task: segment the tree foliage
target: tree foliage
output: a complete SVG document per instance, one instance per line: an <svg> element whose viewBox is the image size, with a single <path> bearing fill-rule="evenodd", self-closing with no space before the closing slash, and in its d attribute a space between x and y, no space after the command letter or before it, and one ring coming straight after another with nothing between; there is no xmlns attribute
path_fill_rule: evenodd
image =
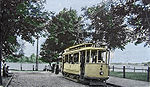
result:
<svg viewBox="0 0 150 87"><path fill-rule="evenodd" d="M100 42L102 43L106 43L110 49L120 48L123 49L126 44L130 42L135 42L135 44L140 44L138 43L146 42L146 44L145 46L149 44L150 42L150 20L149 21L150 15L150 7L148 4L148 2L141 2L138 0L130 0L124 1L126 0L120 0L119 2L103 3L99 5L91 7L84 9L85 16L89 19L90 19L92 23L91 24L89 27L94 30L93 34L92 35L93 39L92 40L96 43Z"/></svg>
<svg viewBox="0 0 150 87"><path fill-rule="evenodd" d="M98 44L107 44L110 49L112 49L119 48L124 49L124 47L128 42L128 33L129 33L127 29L126 30L126 25L123 24L124 20L124 19L121 18L123 17L115 16L117 15L113 14L113 10L109 9L107 9L109 8L105 6L107 5L103 3L103 4L91 7L84 9L85 16L87 16L87 18L91 20L91 25L89 26L92 31L93 29L93 32L91 36L92 36L92 42Z"/></svg>
<svg viewBox="0 0 150 87"><path fill-rule="evenodd" d="M25 40L31 43L33 43L33 37L34 37L39 33L40 35L43 29L44 29L44 25L47 20L48 20L48 16L47 12L43 10L43 5L44 1L42 0L38 1L28 0L1 0L0 7L1 5L0 14L0 20L1 18L0 24L1 28L0 29L0 38L1 44L0 44L2 47L0 47L1 48L2 48L3 56L9 55L12 54L14 55L14 52L18 50L19 48L19 44L17 40L17 37L21 37L21 39Z"/></svg>
<svg viewBox="0 0 150 87"><path fill-rule="evenodd" d="M34 53L29 57L25 56L17 57L12 56L14 55L9 55L6 59L5 61L8 62L18 62L22 63L20 62L25 63L35 63L36 61L36 55ZM39 58L38 62L41 63L43 62L40 60L41 58Z"/></svg>
<svg viewBox="0 0 150 87"><path fill-rule="evenodd" d="M52 17L48 24L48 26L47 30L49 34L47 39L43 45L42 46L41 50L42 50L40 54L41 54L41 56L47 60L52 61L53 58L58 58L59 54L59 53L63 52L63 50L70 46L72 46L75 42L78 43L80 39L81 40L83 39L79 37L81 36L80 35L82 30L81 31L82 25L81 20L82 18L78 16L76 11L71 9L70 10L64 9L57 14L53 16Z"/></svg>
<svg viewBox="0 0 150 87"><path fill-rule="evenodd" d="M131 32L132 32L131 37L133 42L134 40L135 44L138 44L143 42L147 43L144 45L146 46L150 44L150 13L149 15L150 11L150 5L148 5L148 3L150 4L149 1L143 0L142 0L143 2L138 1L140 0L133 1L135 0L131 0L124 3L121 3L116 6L113 6L112 9L114 10L113 14L115 14L120 17L123 16L125 20L126 19L127 19L126 21Z"/></svg>

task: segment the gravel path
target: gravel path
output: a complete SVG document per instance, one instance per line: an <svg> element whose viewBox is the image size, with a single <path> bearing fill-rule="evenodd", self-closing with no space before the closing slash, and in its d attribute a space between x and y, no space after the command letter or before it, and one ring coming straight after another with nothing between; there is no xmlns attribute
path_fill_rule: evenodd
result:
<svg viewBox="0 0 150 87"><path fill-rule="evenodd" d="M88 85L84 85L79 83L76 83L72 81L68 80L64 78L63 77L61 74L57 75L54 74L49 72L15 72L15 75L10 84L9 87L89 87Z"/></svg>

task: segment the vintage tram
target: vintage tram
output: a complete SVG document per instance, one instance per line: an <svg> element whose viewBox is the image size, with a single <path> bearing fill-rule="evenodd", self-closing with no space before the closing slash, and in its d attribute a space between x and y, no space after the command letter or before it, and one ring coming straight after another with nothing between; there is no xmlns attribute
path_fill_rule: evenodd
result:
<svg viewBox="0 0 150 87"><path fill-rule="evenodd" d="M91 43L83 43L85 44L81 44L70 47L64 50L62 61L62 74L66 77L67 77L78 80L79 81L87 81L89 82L94 80L102 82L105 82L109 77L109 64L110 52L111 51L107 50L106 46L103 45L99 47L97 47Z"/></svg>

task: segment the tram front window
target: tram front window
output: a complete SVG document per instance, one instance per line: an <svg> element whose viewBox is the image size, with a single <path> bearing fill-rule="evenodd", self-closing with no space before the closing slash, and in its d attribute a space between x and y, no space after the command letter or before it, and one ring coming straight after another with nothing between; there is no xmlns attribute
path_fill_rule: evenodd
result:
<svg viewBox="0 0 150 87"><path fill-rule="evenodd" d="M96 63L97 61L97 50L93 50L92 49L91 54L92 63Z"/></svg>
<svg viewBox="0 0 150 87"><path fill-rule="evenodd" d="M99 51L98 51L98 62L104 61L104 54L107 52Z"/></svg>

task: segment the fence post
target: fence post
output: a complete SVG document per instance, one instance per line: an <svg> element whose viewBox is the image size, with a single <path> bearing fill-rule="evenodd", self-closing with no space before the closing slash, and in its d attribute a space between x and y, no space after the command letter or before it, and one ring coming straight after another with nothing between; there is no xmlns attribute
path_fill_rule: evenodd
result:
<svg viewBox="0 0 150 87"><path fill-rule="evenodd" d="M149 83L150 79L150 67L148 67L147 74L147 80Z"/></svg>
<svg viewBox="0 0 150 87"><path fill-rule="evenodd" d="M22 72L22 63L20 67L20 68Z"/></svg>
<svg viewBox="0 0 150 87"><path fill-rule="evenodd" d="M112 71L114 72L114 64L112 68L113 70Z"/></svg>
<svg viewBox="0 0 150 87"><path fill-rule="evenodd" d="M34 70L34 64L33 66L33 72Z"/></svg>
<svg viewBox="0 0 150 87"><path fill-rule="evenodd" d="M134 73L135 71L135 66L134 68Z"/></svg>
<svg viewBox="0 0 150 87"><path fill-rule="evenodd" d="M123 78L125 78L125 66L123 66Z"/></svg>

